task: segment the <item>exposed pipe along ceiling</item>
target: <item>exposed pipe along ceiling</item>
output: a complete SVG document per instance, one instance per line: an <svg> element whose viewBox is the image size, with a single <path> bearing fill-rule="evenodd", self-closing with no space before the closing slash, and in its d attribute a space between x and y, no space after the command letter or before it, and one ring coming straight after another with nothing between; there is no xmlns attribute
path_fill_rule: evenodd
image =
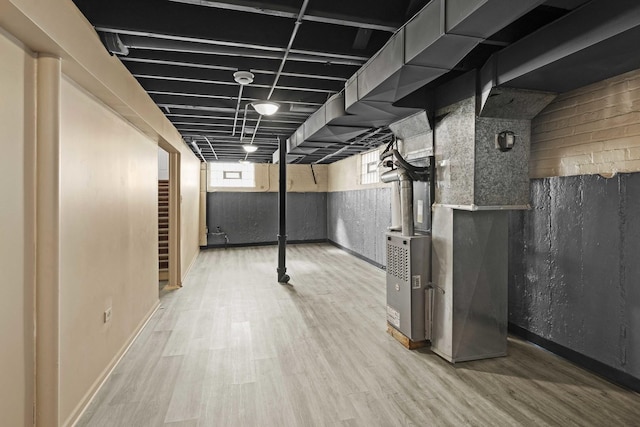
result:
<svg viewBox="0 0 640 427"><path fill-rule="evenodd" d="M640 38L640 3L634 0L483 0L310 1L274 0L259 3L237 0L154 0L97 2L74 0L102 37L108 50L119 57L203 161L243 161L317 164L330 163L384 144L382 180L395 183L394 220L387 234L387 320L391 329L415 344L431 340L432 350L450 362L506 355L506 221L505 210L528 208L528 160L530 121L559 93L639 68L640 55L629 55ZM275 101L278 112L270 116L257 111L260 101ZM287 277L283 261L278 268L279 277ZM455 235L470 236L461 247ZM450 129L473 129L467 136ZM475 296L453 300L453 286L458 295ZM479 152L475 146L489 143L489 149ZM448 259L437 259L439 253L450 254ZM486 247L492 247L493 257L486 255ZM477 277L464 282L458 277Z"/></svg>

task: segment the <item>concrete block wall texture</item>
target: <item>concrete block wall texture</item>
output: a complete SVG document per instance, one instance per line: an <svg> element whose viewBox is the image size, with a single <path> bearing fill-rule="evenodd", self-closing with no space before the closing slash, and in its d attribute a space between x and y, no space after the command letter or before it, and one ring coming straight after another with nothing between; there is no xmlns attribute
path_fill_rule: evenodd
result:
<svg viewBox="0 0 640 427"><path fill-rule="evenodd" d="M620 174L609 180L597 175L534 179L531 188L533 210L512 212L510 217L509 298L509 322L539 336L632 376L640 380L640 303L640 265L637 261L637 255L640 251L640 222L636 220L640 215L640 173Z"/></svg>
<svg viewBox="0 0 640 427"><path fill-rule="evenodd" d="M239 192L209 192L207 196L207 222L210 233L214 233L218 226L226 233L229 239L229 244L240 245L277 242L278 226L278 194L271 192L259 192L255 193ZM327 239L327 192L307 192L305 193L288 193L287 198L287 241L314 241ZM221 245L225 243L223 236L208 234L208 245Z"/></svg>
<svg viewBox="0 0 640 427"><path fill-rule="evenodd" d="M391 224L391 190L387 188L372 188L370 189L333 192L329 192L327 202L327 234L329 240L379 265L386 265L386 243L384 233Z"/></svg>
<svg viewBox="0 0 640 427"><path fill-rule="evenodd" d="M207 195L207 225L210 233L215 233L218 226L227 234L230 244L244 244L277 243L279 164L255 164L255 188L239 188L209 187ZM326 229L328 165L297 165L289 164L287 168L287 231L288 241L309 241L326 240L327 236ZM224 244L223 236L208 234L207 245L219 245Z"/></svg>
<svg viewBox="0 0 640 427"><path fill-rule="evenodd" d="M383 183L369 184L360 184L360 155L355 155L329 165L329 176L327 206L327 235L329 240L358 255L379 265L386 265L386 244L384 238L384 233L391 224L391 185Z"/></svg>
<svg viewBox="0 0 640 427"><path fill-rule="evenodd" d="M329 240L356 254L379 265L386 265L384 232L391 224L391 185L382 183L364 185L360 183L360 155L355 155L329 165L314 165L315 183L309 165L288 165L287 231L288 241L300 241ZM277 207L278 165L256 165L256 187L248 189L225 188L215 188L207 194L207 224L212 234L218 226L228 235L230 244L275 243L277 234L278 216ZM223 245L225 240L222 236L209 234L208 245Z"/></svg>
<svg viewBox="0 0 640 427"><path fill-rule="evenodd" d="M560 95L533 120L530 171L530 177L535 178L558 176L601 174L607 176L619 172L640 172L640 69Z"/></svg>
<svg viewBox="0 0 640 427"><path fill-rule="evenodd" d="M357 154L328 165L328 178L327 191L331 192L340 191L360 190L374 188L391 188L391 184L386 184L381 182L372 184L361 184L361 166L360 162L361 154Z"/></svg>
<svg viewBox="0 0 640 427"><path fill-rule="evenodd" d="M509 319L511 323L542 338L632 377L640 380L640 335L633 332L640 328L640 289L637 285L640 270L635 259L640 247L640 223L634 220L640 213L640 141L640 69L560 95L532 121L532 140L530 160L531 191L531 211L511 212L510 221L509 298Z"/></svg>

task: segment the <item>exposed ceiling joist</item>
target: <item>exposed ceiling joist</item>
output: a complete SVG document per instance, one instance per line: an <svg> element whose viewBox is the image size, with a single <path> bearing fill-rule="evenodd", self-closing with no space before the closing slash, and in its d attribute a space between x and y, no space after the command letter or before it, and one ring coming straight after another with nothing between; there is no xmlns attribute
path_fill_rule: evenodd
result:
<svg viewBox="0 0 640 427"><path fill-rule="evenodd" d="M560 92L567 91L635 69L640 65L640 60L633 50L637 48L640 31L640 3L633 0L593 0L518 42L513 44L494 55L483 68L485 85L499 85L536 90Z"/></svg>
<svg viewBox="0 0 640 427"><path fill-rule="evenodd" d="M233 127L232 124L227 123L203 122L177 121L173 121L174 126L193 126L207 128L218 128L229 129ZM290 126L267 126L263 125L260 130L268 131L272 130L283 131L291 131L296 129L294 125ZM253 129L253 126L246 126L249 130Z"/></svg>
<svg viewBox="0 0 640 427"><path fill-rule="evenodd" d="M160 108L173 110L175 109L194 110L207 111L221 113L226 113L230 114L232 118L236 108L199 105L190 104L164 103L156 103ZM304 118L308 117L309 113L307 112L284 111L277 113L280 119L286 118L299 117L302 123Z"/></svg>
<svg viewBox="0 0 640 427"><path fill-rule="evenodd" d="M193 125L188 125L174 124L178 130L186 132L204 132L208 134L228 135L232 133L230 128L221 129L211 129L211 126L209 126L198 124L194 127ZM261 127L259 130L260 134L267 135L277 134L280 135L288 135L292 133L295 129L281 128ZM253 135L253 127L250 132L245 132L245 137Z"/></svg>
<svg viewBox="0 0 640 427"><path fill-rule="evenodd" d="M237 86L237 82L229 81L209 80L184 77L180 77L159 75L137 74L133 74L135 78L174 81L198 83L231 86ZM314 92L331 94L335 92L327 89L304 87L276 86L274 89L307 92ZM268 85L252 84L251 87L266 88L272 88Z"/></svg>
<svg viewBox="0 0 640 427"><path fill-rule="evenodd" d="M226 95L216 95L197 93L183 92L167 91L147 90L147 93L154 95L162 95L182 97L205 98L222 100L233 101L235 97ZM285 102L293 107L293 111L295 111L295 106L299 105L309 107L315 110L323 104L320 103L304 101L306 102L288 100ZM257 98L244 97L243 99L245 102L249 102L256 101Z"/></svg>
<svg viewBox="0 0 640 427"><path fill-rule="evenodd" d="M198 119L217 120L224 120L233 121L235 117L231 116L202 115L180 114L169 113L165 115L170 119L173 118ZM263 119L263 122L268 123L289 123L293 125L299 125L303 120L291 120L277 119L272 116L267 119ZM257 118L253 118L247 117L247 123L258 120Z"/></svg>
<svg viewBox="0 0 640 427"><path fill-rule="evenodd" d="M197 156L208 161L233 161L247 158L233 122L246 104L271 96L282 106L275 116L259 116L248 106L243 143L251 136L260 148L248 160L270 162L277 147L275 136L285 137L301 127L308 142L290 161L331 163L385 142L383 133L372 134L372 128L383 127L390 117L409 109L424 108L428 92L456 77L463 70L479 69L493 55L582 6L605 2L600 0L347 0L112 0L103 3L92 0L72 0L101 35L108 51L119 56L125 66L177 128ZM440 40L431 53L414 59L411 49L397 49L397 58L422 62L408 65L398 75L398 85L381 85L373 71L387 72L395 63L384 55L399 32L412 35L406 45L410 48L427 40ZM602 51L619 53L608 69L619 69L622 64L635 63L636 56L613 46L618 37L611 37L605 46L596 46ZM237 70L254 73L254 80L240 92L232 76ZM445 22L418 20L422 9L439 7ZM335 129L315 135L312 131L323 117L336 117ZM527 50L548 49L550 53L560 47L552 42ZM548 73L566 64L556 60L543 68ZM584 49L570 56L573 64L581 62ZM633 0L608 0L613 5L634 5ZM506 76L508 63L501 60L498 76ZM513 11L522 9L524 3L532 5L523 16ZM433 61L449 58L444 69ZM468 43L472 49L467 56L460 53ZM478 11L482 11L482 19L468 19ZM497 19L507 27L500 28L490 23ZM305 123L313 113L313 127ZM342 106L332 101L343 96ZM596 19L591 32L601 26ZM567 80L581 80L570 76Z"/></svg>
<svg viewBox="0 0 640 427"><path fill-rule="evenodd" d="M216 65L196 63L192 62L192 63L173 61L155 59L143 58L121 57L120 59L125 62L132 62L176 66L225 71L234 72L239 70L238 68ZM341 82L346 82L346 78L337 76L313 74L282 72L283 76L323 80L329 80ZM249 71L255 74L274 75L275 71L256 69L249 69Z"/></svg>
<svg viewBox="0 0 640 427"><path fill-rule="evenodd" d="M271 52L284 53L287 47L271 46L254 43L237 42L222 40L214 40L195 37L190 37L175 35L123 29L112 28L101 26L95 29L101 32L163 40L213 46ZM349 61L361 64L365 62L368 58L360 55L352 55L328 52L312 51L300 49L291 49L291 54L295 54L318 58L328 59L326 60ZM142 45L130 45L125 43L128 48L154 48L153 44L148 47ZM163 46L156 45L155 47L161 49Z"/></svg>
<svg viewBox="0 0 640 427"><path fill-rule="evenodd" d="M297 19L298 13L290 10L265 8L263 3L241 2L232 3L208 0L169 0L173 2L189 4L221 9L287 18L293 19ZM394 24L370 22L352 17L311 14L305 14L302 18L303 21L317 22L327 24L346 26L365 29L383 31L392 33L398 29L401 23Z"/></svg>

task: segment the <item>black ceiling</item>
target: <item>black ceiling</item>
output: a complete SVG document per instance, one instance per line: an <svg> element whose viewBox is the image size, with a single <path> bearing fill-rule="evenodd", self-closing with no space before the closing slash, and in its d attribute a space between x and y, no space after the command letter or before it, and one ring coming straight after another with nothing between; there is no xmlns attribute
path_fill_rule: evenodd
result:
<svg viewBox="0 0 640 427"><path fill-rule="evenodd" d="M260 148L247 159L256 162L270 162L279 137L286 139L317 109L332 95L343 90L346 80L383 46L395 30L429 2L425 0L274 0L259 3L239 0L212 1L208 0L73 0L109 46L119 38L125 48L118 56L180 132L196 153L207 161L217 160L236 161L247 157L240 143L245 106L256 99L269 99L281 103L281 110L274 116L262 116L255 136L250 132L255 129L260 115L248 107L243 142L251 141ZM458 72L481 66L490 55L560 17L587 0L549 0L480 45L459 64ZM332 162L385 142L392 136L387 129L372 129L355 138L347 147L327 147L301 158L300 162ZM242 97L238 103L240 85L234 81L233 72L251 71L255 76L252 83L243 87Z"/></svg>

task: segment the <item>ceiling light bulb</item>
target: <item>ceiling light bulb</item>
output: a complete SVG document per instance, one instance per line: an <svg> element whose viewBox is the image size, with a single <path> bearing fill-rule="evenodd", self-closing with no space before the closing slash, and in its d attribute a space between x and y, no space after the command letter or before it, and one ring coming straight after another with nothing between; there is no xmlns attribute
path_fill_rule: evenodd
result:
<svg viewBox="0 0 640 427"><path fill-rule="evenodd" d="M268 116L272 115L276 113L281 106L277 103L269 101L256 101L250 104L260 115L264 115Z"/></svg>
<svg viewBox="0 0 640 427"><path fill-rule="evenodd" d="M256 151L257 151L258 147L254 145L250 144L245 144L241 147L248 153L252 153Z"/></svg>

